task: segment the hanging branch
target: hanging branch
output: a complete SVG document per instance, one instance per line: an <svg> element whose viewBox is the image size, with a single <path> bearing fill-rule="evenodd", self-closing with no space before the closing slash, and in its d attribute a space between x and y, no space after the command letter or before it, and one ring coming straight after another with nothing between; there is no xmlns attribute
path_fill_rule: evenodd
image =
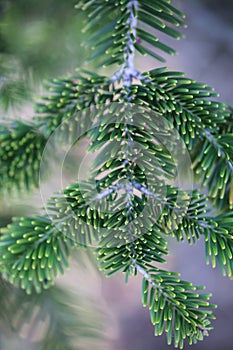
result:
<svg viewBox="0 0 233 350"><path fill-rule="evenodd" d="M231 180L233 159L231 126L226 126L230 119L230 107L215 101L216 95L210 87L187 78L181 72L170 72L165 68L159 68L146 72L139 72L135 67L135 53L148 54L161 61L165 58L156 52L172 54L176 52L159 39L161 33L177 39L182 36L174 27L185 26L183 21L184 15L166 0L154 0L149 3L143 0L95 1L78 1L78 9L84 10L88 19L86 29L90 34L88 45L94 49L89 58L101 65L112 65L117 68L111 78L84 71L72 78L53 80L48 87L50 94L37 104L37 115L33 119L33 131L37 128L45 143L56 129L55 141L60 146L69 139L73 140L76 130L89 140L89 151L95 155L88 179L71 184L48 201L46 214L29 218L15 218L11 224L1 230L0 245L0 267L6 279L30 293L49 287L59 272L63 273L71 250L84 248L90 244L96 246L101 270L110 275L120 271L128 277L140 274L143 280L142 297L144 305L149 305L151 321L155 326L156 336L166 332L169 344L182 348L186 339L191 344L203 339L212 328L211 321L214 317L211 310L216 307L209 303L210 294L202 293L203 288L181 280L177 273L165 271L156 267L156 263L164 263L167 253L167 235L173 235L179 240L187 239L191 244L201 237L205 239L207 262L211 261L213 266L218 262L224 274L233 275L232 256L233 250L232 227L233 213L228 210L222 215L211 214L207 209L210 204L199 190L187 191L171 185L171 180L177 180L177 165L171 151L177 148L178 134L184 142L180 153L186 151L185 144L192 155L192 166L209 189L209 195L218 205L224 197L229 196L228 208L232 206L232 191L228 184ZM11 178L18 182L18 168L24 183L23 168L19 167L23 157L22 152L8 154L9 148L16 149L10 133L6 130L7 138L3 140L4 160L9 168L16 162ZM14 143L22 141L19 136ZM55 129L62 123L62 128Z"/></svg>

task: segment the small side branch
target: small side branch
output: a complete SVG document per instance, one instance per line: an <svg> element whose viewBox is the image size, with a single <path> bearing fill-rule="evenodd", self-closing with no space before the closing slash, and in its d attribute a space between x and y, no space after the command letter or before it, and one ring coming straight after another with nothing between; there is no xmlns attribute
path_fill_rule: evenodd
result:
<svg viewBox="0 0 233 350"><path fill-rule="evenodd" d="M127 43L125 47L124 54L123 75L123 83L126 88L130 87L132 83L132 79L135 75L134 61L135 53L134 39L136 39L137 23L137 19L135 14L137 13L138 7L138 1L136 0L130 0L127 7L129 15L128 22L127 20L126 26L128 27L128 31L126 37Z"/></svg>
<svg viewBox="0 0 233 350"><path fill-rule="evenodd" d="M136 269L143 277L144 278L149 282L152 286L157 288L158 286L156 284L151 278L147 271L141 267L141 266L137 264L135 260L132 261L133 265Z"/></svg>

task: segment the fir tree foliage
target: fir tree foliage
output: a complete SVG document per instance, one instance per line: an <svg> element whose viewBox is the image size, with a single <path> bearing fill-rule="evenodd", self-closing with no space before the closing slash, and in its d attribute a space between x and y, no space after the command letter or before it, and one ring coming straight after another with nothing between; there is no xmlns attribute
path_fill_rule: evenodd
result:
<svg viewBox="0 0 233 350"><path fill-rule="evenodd" d="M190 345L204 338L212 328L211 321L214 317L212 310L216 307L209 301L211 294L201 292L204 287L181 280L179 274L160 269L155 265L166 261L168 235L193 243L202 237L205 242L207 263L218 264L223 273L231 277L233 272L232 259L233 249L232 228L233 216L231 210L233 201L232 190L233 151L232 132L232 108L218 101L212 88L188 78L182 72L171 72L166 67L144 72L137 71L134 65L134 57L137 52L150 55L160 61L164 61L164 54L175 54L174 50L163 42L164 34L178 39L182 36L177 28L185 27L184 14L172 5L169 0L118 0L78 1L77 8L84 11L87 19L86 29L91 37L86 43L93 51L89 58L100 65L116 67L116 71L110 78L83 70L71 78L55 79L48 84L48 93L36 106L36 114L32 126L19 121L9 126L1 125L1 168L3 184L10 182L11 186L30 187L38 182L36 172L45 142L60 125L55 141L61 146L79 130L79 134L89 139L89 151L95 154L89 179L75 182L54 196L48 201L46 214L34 217L14 218L12 223L1 230L0 247L0 267L6 279L30 293L39 292L53 284L55 276L67 267L69 255L72 249L95 245L100 268L109 276L120 271L126 275L126 279L133 275L142 275L142 304L149 307L151 320L155 327L155 335L167 334L168 343L182 349L186 339ZM183 141L183 152L186 147L190 153L192 166L198 180L208 192L209 198L196 189L188 191L170 183L177 177L176 163L169 150L176 148L177 138L173 135L179 135ZM214 215L214 208L221 211Z"/></svg>
<svg viewBox="0 0 233 350"><path fill-rule="evenodd" d="M4 188L9 190L13 187L20 189L24 188L28 189L33 185L38 184L41 157L46 143L46 139L36 126L31 123L20 121L14 121L10 123L7 122L0 124L0 140L1 144L0 153L1 160L0 161L1 166L0 175L1 183Z"/></svg>

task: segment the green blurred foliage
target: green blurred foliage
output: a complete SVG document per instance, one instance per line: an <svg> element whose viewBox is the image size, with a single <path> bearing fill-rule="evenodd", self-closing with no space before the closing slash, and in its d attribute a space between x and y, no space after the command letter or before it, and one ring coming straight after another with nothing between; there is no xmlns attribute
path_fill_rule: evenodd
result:
<svg viewBox="0 0 233 350"><path fill-rule="evenodd" d="M7 350L20 350L24 349L31 350L86 350L93 346L97 349L101 349L101 344L104 338L104 331L99 320L104 316L90 298L75 292L68 291L58 286L52 288L39 295L35 295L27 296L22 290L18 290L8 283L0 275L0 349Z"/></svg>
<svg viewBox="0 0 233 350"><path fill-rule="evenodd" d="M65 1L63 0L43 0L39 1L35 0L0 0L0 104L6 109L23 101L31 98L31 92L37 89L42 79L54 77L59 75L72 73L77 66L81 66L84 59L84 50L80 47L81 40L80 35L82 23L79 12L74 8L76 0Z"/></svg>

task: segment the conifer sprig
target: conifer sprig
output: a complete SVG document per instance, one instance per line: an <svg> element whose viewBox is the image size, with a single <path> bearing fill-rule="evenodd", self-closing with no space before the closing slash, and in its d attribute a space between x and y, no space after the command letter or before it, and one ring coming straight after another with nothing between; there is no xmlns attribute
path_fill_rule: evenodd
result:
<svg viewBox="0 0 233 350"><path fill-rule="evenodd" d="M136 264L136 270L143 276L142 285L142 301L144 306L149 306L151 322L155 327L155 335L161 335L165 330L167 337L167 341L169 345L173 343L175 348L183 348L186 338L190 346L203 339L204 336L208 335L208 331L212 329L210 320L214 318L211 310L216 306L208 302L212 294L204 294L199 292L204 288L201 286L195 286L191 283L186 281L180 280L179 274L172 272L164 271L153 267L147 270Z"/></svg>
<svg viewBox="0 0 233 350"><path fill-rule="evenodd" d="M164 62L164 58L156 52L157 50L167 54L174 54L176 51L159 40L159 36L161 32L178 40L182 35L176 28L180 26L185 28L184 14L178 10L165 0L149 2L142 0L121 0L117 1L109 0L104 2L100 1L78 1L77 8L85 11L88 15L88 21L85 30L90 32L91 38L87 41L87 45L92 47L94 52L89 58L90 60L94 59L98 59L100 65L109 65L116 64L123 65L128 54L129 46L129 42L137 51L143 55L148 54L160 61ZM153 31L158 32L158 36L153 34ZM152 49L148 47L149 43Z"/></svg>
<svg viewBox="0 0 233 350"><path fill-rule="evenodd" d="M43 151L47 141L43 134L36 128L35 124L21 121L15 121L11 123L5 123L0 125L0 177L1 187L10 191L15 187L18 189L25 189L29 190L33 186L38 184L40 165Z"/></svg>
<svg viewBox="0 0 233 350"><path fill-rule="evenodd" d="M60 146L69 139L74 140L76 133L89 139L89 151L95 155L89 179L72 184L48 201L46 214L32 218L15 218L11 224L1 230L0 245L0 267L7 279L30 293L34 290L38 292L52 284L55 276L68 265L68 257L72 248L83 248L89 245L96 246L100 268L109 275L121 271L128 277L140 273L143 278L143 305L149 305L151 319L157 336L167 331L168 344L174 341L175 347L183 348L185 339L191 344L203 339L212 327L210 321L214 317L211 310L216 306L209 303L210 294L201 294L202 288L181 280L176 273L165 271L156 267L156 263L164 263L167 253L167 235L173 235L179 240L187 239L191 244L201 237L205 239L207 262L211 261L214 267L218 261L224 275L232 276L233 266L232 212L228 210L222 215L211 214L207 200L198 190L185 191L179 186L173 186L170 182L178 179L177 164L173 150L177 150L179 138L183 138L179 152L184 155L187 147L192 157L190 163L200 178L204 187L208 187L210 198L221 207L228 196L228 208L232 206L232 168L233 164L231 114L229 106L216 101L216 93L206 85L187 78L181 72L170 72L165 68L158 68L148 72L140 72L136 69L134 60L136 52L147 53L162 61L156 50L174 54L174 50L159 40L154 31L179 39L181 35L174 27L184 26L184 15L166 0L154 0L149 3L143 0L95 1L78 1L78 8L84 10L88 19L87 30L92 34L89 44L94 47L92 58L102 65L118 64L116 71L110 78L84 71L74 78L54 80L48 87L49 93L37 106L37 115L34 119L33 129L42 135L41 148L55 130L55 142ZM11 169L16 160L17 165L12 170L13 177L18 184L18 167L23 157L22 152L9 154L8 149L18 150L8 130L4 128L3 146L6 165ZM20 135L15 143L20 142Z"/></svg>

